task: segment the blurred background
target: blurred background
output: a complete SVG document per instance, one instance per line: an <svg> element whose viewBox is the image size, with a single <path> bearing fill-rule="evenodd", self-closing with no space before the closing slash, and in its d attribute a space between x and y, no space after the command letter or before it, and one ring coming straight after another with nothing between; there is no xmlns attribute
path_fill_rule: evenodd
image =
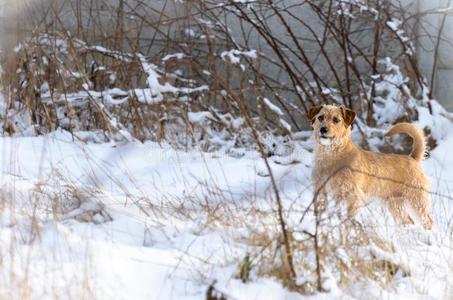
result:
<svg viewBox="0 0 453 300"><path fill-rule="evenodd" d="M170 128L188 122L188 112L208 112L213 116L210 120L232 129L232 118L239 116L242 104L250 112L250 116L258 118L260 129L286 134L308 129L305 115L308 107L322 103L335 103L348 106L357 112L362 126L374 127L403 120L418 120L418 112L413 108L420 104L433 113L433 101L437 100L446 110L453 110L453 102L450 98L453 78L451 52L453 27L451 1L383 1L335 1L331 0L309 1L184 1L162 0L148 1L126 0L111 1L71 0L6 0L0 6L2 39L3 81L9 103L2 118L6 119L6 131L18 130L7 124L17 124L25 128L33 125L38 132L47 132L59 127L69 130L92 129L109 129L111 116L119 123L138 139L160 139L171 134ZM145 61L154 67L158 87L150 86L150 73L146 71ZM66 95L81 92L95 92L73 101ZM30 114L29 121L10 120L20 112ZM141 111L141 117L134 121L129 118L135 108ZM59 102L62 94L68 100ZM106 107L98 108L98 100Z"/></svg>

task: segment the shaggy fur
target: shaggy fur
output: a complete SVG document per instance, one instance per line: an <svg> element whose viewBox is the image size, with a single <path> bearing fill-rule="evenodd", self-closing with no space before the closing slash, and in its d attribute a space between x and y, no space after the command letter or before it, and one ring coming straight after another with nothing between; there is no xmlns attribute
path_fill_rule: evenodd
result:
<svg viewBox="0 0 453 300"><path fill-rule="evenodd" d="M308 115L313 127L313 137L315 144L315 159L312 177L318 196L332 195L336 201L345 200L348 205L348 213L350 217L371 197L380 198L388 204L394 218L405 223L414 223L407 210L408 206L412 208L417 213L425 228L430 229L432 225L432 217L429 209L430 205L429 180L424 176L420 161L424 158L425 150L425 140L422 131L411 124L405 123L396 124L386 135L392 135L400 133L407 133L413 138L414 146L411 156L392 154L382 154L363 150L357 147L351 140L351 125L355 117L355 113L347 108L330 105L325 105L311 108Z"/></svg>

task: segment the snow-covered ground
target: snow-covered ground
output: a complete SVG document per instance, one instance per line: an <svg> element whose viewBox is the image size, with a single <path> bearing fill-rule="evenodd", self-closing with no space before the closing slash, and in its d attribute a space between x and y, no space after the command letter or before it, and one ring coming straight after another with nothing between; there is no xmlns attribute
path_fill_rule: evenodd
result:
<svg viewBox="0 0 453 300"><path fill-rule="evenodd" d="M242 158L234 158L221 153L184 152L151 142L116 145L108 144L86 144L73 140L69 133L59 131L47 136L0 138L2 199L0 213L0 297L7 299L33 298L92 299L204 299L209 285L214 282L217 289L235 299L305 299L301 294L289 291L277 279L252 273L250 282L245 284L237 276L239 267L247 253L255 251L249 242L251 234L263 224L275 224L269 177L262 160L256 152L246 152ZM367 280L338 286L331 282L330 291L309 297L319 299L453 299L453 194L450 188L453 184L453 134L438 146L424 163L424 168L433 181L433 205L435 225L431 232L426 232L418 226L394 227L385 235L392 243L394 255L391 259L405 268L405 275L397 274L385 287ZM271 161L288 216L290 226L296 227L305 207L311 200L309 152L302 152L302 164L281 165ZM250 213L260 210L263 214Z"/></svg>

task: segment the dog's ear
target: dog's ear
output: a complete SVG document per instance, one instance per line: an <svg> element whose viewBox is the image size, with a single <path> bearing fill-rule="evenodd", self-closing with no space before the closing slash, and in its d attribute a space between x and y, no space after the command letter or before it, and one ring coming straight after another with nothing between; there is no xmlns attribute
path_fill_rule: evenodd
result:
<svg viewBox="0 0 453 300"><path fill-rule="evenodd" d="M322 108L322 106L315 106L310 108L307 115L312 124L314 123L314 118L319 112Z"/></svg>
<svg viewBox="0 0 453 300"><path fill-rule="evenodd" d="M344 107L341 107L341 111L342 111L343 118L347 126L350 126L353 122L356 116L356 113L348 108Z"/></svg>

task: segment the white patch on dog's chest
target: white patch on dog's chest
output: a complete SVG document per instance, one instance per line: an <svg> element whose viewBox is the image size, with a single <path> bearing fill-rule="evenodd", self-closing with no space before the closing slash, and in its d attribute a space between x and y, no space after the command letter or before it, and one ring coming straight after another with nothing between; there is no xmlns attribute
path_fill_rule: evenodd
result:
<svg viewBox="0 0 453 300"><path fill-rule="evenodd" d="M320 143L325 146L330 146L331 144L331 140L327 138L320 138Z"/></svg>

